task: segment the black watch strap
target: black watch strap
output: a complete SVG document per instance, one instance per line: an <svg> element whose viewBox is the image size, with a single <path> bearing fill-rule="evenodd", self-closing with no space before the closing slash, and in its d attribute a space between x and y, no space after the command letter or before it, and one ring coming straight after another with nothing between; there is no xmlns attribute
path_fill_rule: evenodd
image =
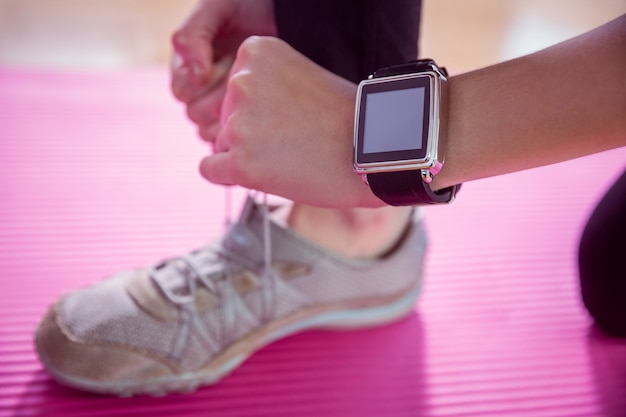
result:
<svg viewBox="0 0 626 417"><path fill-rule="evenodd" d="M423 180L421 170L405 170L401 171L367 174L367 181L373 193L384 202L393 206L421 205L447 203L452 201L460 188L460 184L437 191L433 191L428 183ZM373 73L373 78L421 72L434 70L436 68L445 75L447 75L446 68L438 67L432 59L423 59L414 61L404 64L383 68Z"/></svg>
<svg viewBox="0 0 626 417"><path fill-rule="evenodd" d="M430 59L421 59L398 65L382 68L376 71L372 75L373 78L378 78L388 76L423 72L432 70L436 67L440 72L446 76L448 75L446 68L437 66L434 60Z"/></svg>
<svg viewBox="0 0 626 417"><path fill-rule="evenodd" d="M388 204L394 206L422 205L448 203L452 201L462 184L460 184L437 191L433 191L429 185L422 179L421 170L407 170L402 171L367 174L367 180L370 187L376 196Z"/></svg>

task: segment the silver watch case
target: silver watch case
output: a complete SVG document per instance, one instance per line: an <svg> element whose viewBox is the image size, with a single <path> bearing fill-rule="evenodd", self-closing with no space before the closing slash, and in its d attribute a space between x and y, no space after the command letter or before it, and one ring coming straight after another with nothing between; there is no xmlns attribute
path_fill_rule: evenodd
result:
<svg viewBox="0 0 626 417"><path fill-rule="evenodd" d="M360 174L366 182L366 175L371 173L392 172L407 170L422 170L422 177L426 183L430 183L433 176L440 172L444 161L445 138L447 122L447 78L436 66L432 66L430 71L377 78L370 77L359 84L357 92L354 127L354 140L353 167L355 172ZM427 147L425 157L421 159L413 159L379 162L359 163L357 159L359 118L362 117L359 113L363 86L370 84L388 83L393 81L413 78L424 77L429 78L430 94Z"/></svg>

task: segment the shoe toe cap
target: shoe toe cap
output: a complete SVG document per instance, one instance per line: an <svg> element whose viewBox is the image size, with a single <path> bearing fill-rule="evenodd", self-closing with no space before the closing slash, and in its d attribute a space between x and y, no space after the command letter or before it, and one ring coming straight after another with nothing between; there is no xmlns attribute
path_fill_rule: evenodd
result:
<svg viewBox="0 0 626 417"><path fill-rule="evenodd" d="M170 367L143 351L113 344L87 342L73 335L65 329L59 315L57 302L45 315L36 332L35 340L36 348L44 365L57 380L63 384L89 391L124 395L140 391L148 392L151 382L165 379L174 374Z"/></svg>

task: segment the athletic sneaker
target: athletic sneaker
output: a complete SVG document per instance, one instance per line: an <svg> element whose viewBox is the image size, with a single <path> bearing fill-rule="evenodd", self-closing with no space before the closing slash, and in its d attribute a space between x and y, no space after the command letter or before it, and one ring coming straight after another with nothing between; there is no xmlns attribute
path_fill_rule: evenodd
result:
<svg viewBox="0 0 626 417"><path fill-rule="evenodd" d="M426 242L422 224L417 211L398 245L383 257L373 260L361 260L342 257L304 240L293 231L270 220L264 206L248 199L239 219L219 242L183 257L167 261L153 267L119 274L63 297L52 306L36 331L36 348L45 367L60 383L86 391L124 396L139 394L161 395L167 392L188 392L221 379L256 351L271 342L297 332L314 328L337 329L362 328L396 321L410 313L421 286L422 263Z"/></svg>

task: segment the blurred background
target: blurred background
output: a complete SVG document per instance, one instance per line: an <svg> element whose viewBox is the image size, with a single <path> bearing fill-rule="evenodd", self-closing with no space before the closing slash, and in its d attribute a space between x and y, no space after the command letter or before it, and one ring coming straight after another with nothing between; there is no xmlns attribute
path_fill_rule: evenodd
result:
<svg viewBox="0 0 626 417"><path fill-rule="evenodd" d="M142 66L166 66L170 55L169 36L197 0L0 0L0 65L21 67L91 69L120 69ZM593 28L626 12L626 0L425 0L421 42L421 55L433 57L455 71L471 69L487 65L545 47Z"/></svg>

